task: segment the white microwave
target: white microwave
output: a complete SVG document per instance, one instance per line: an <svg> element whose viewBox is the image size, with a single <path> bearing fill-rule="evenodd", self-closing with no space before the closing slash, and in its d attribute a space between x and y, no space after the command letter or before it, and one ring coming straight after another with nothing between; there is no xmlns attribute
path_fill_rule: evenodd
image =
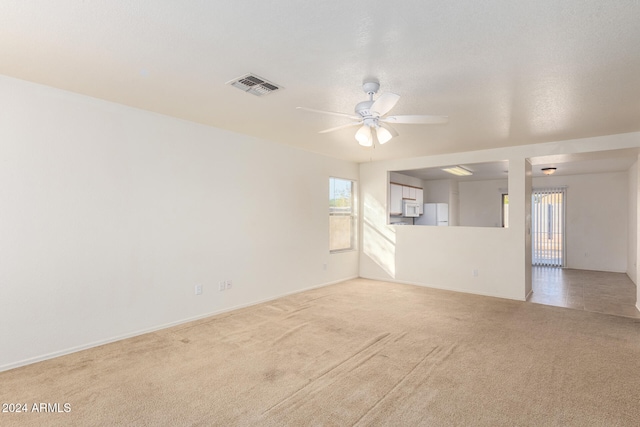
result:
<svg viewBox="0 0 640 427"><path fill-rule="evenodd" d="M417 202L413 200L403 200L402 213L403 217L419 217L420 215L420 204Z"/></svg>

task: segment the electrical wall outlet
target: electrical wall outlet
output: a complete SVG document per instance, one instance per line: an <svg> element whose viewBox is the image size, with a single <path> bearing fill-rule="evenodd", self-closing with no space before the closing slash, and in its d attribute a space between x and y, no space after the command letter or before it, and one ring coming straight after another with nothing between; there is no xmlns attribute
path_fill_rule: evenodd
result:
<svg viewBox="0 0 640 427"><path fill-rule="evenodd" d="M473 277L478 277L479 273L478 269L473 269L472 272Z"/></svg>
<svg viewBox="0 0 640 427"><path fill-rule="evenodd" d="M224 281L220 281L219 284L219 291L224 291L226 288L226 282Z"/></svg>
<svg viewBox="0 0 640 427"><path fill-rule="evenodd" d="M201 295L202 293L202 285L200 284L196 284L195 287L195 295Z"/></svg>
<svg viewBox="0 0 640 427"><path fill-rule="evenodd" d="M232 280L227 280L226 283L226 289L231 289L233 285Z"/></svg>

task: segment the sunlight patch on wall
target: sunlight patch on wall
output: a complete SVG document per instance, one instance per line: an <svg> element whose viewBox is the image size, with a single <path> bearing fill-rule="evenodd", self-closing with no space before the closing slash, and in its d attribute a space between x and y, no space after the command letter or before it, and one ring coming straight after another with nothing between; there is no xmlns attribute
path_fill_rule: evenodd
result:
<svg viewBox="0 0 640 427"><path fill-rule="evenodd" d="M386 208L377 201L374 197L369 194L365 194L364 199L363 226L363 252L387 273L391 278L395 278L395 254L396 238L394 229L386 225L387 221L387 217Z"/></svg>

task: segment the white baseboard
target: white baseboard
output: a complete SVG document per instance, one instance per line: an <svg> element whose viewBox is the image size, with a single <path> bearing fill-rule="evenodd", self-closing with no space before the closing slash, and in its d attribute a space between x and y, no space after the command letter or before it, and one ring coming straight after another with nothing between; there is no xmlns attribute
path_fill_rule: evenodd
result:
<svg viewBox="0 0 640 427"><path fill-rule="evenodd" d="M239 309L256 305L287 296L311 290L328 286L357 278L359 276L353 276L304 288L297 290L242 304L187 318L124 334L114 337L89 343L50 353L7 364L0 366L0 372L9 370L62 356L107 344L164 329L202 319Z"/></svg>

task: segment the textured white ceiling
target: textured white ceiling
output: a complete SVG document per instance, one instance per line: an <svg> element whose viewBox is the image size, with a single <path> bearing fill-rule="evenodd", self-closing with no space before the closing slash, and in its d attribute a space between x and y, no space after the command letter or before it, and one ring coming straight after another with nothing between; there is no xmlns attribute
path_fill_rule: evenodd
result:
<svg viewBox="0 0 640 427"><path fill-rule="evenodd" d="M277 0L263 1L75 0L3 0L0 4L0 73L148 110L243 133L358 162L463 151L628 132L640 130L640 1L620 0L460 1L336 1L308 2ZM294 109L298 106L351 113L356 103L366 99L360 85L367 76L379 78L382 92L391 91L402 96L393 114L449 114L449 125L396 125L401 135L382 147L367 149L359 146L353 138L354 128L320 136L317 131L346 123L347 119L319 115ZM284 90L262 97L251 96L224 83L250 71L284 86Z"/></svg>

